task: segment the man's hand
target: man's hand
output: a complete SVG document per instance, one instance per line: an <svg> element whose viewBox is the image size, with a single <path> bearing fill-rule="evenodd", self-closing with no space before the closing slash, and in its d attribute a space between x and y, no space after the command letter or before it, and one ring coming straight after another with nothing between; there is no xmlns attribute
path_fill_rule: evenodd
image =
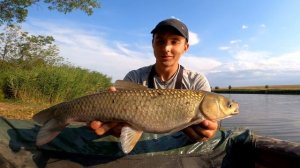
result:
<svg viewBox="0 0 300 168"><path fill-rule="evenodd" d="M183 132L189 136L192 139L196 141L204 141L209 139L213 137L218 129L218 122L216 121L205 120L200 123L201 124L193 125L184 129Z"/></svg>
<svg viewBox="0 0 300 168"><path fill-rule="evenodd" d="M94 131L97 135L103 135L108 132L109 132L113 135L117 137L119 137L121 133L121 130L124 125L123 123L113 122L101 123L103 122L97 121L95 120L90 123L90 126Z"/></svg>
<svg viewBox="0 0 300 168"><path fill-rule="evenodd" d="M96 120L89 123L90 128L94 130L94 132L98 135L103 135L109 131L112 135L119 137L121 133L121 130L124 125L124 123L116 122L111 122L103 123L99 121ZM111 87L107 90L112 92L117 91L115 87Z"/></svg>

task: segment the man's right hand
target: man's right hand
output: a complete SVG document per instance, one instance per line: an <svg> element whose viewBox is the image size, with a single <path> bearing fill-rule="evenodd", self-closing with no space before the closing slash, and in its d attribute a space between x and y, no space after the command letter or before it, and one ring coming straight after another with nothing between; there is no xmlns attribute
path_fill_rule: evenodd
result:
<svg viewBox="0 0 300 168"><path fill-rule="evenodd" d="M104 135L104 134L109 132L113 135L117 137L119 137L121 133L121 130L124 125L124 123L116 122L108 122L104 123L100 121L95 120L91 122L90 121L89 125L92 130L98 135ZM117 91L115 87L111 86L108 90L112 92Z"/></svg>

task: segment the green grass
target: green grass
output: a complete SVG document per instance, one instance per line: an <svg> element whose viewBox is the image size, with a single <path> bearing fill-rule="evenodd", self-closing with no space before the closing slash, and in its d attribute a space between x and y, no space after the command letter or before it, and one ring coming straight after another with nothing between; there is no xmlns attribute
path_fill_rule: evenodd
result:
<svg viewBox="0 0 300 168"><path fill-rule="evenodd" d="M8 118L23 119L30 119L32 115L41 110L55 104L93 93L111 86L111 78L98 72L88 70L68 65L52 66L46 65L27 68L21 67L16 64L3 61L0 61L0 115Z"/></svg>
<svg viewBox="0 0 300 168"><path fill-rule="evenodd" d="M25 102L46 103L54 103L74 99L74 98L93 93L100 89L106 88L111 85L111 79L100 73L91 71L84 69L68 66L60 66L56 67L36 67L32 69L27 70L15 68L8 71L2 71L0 77L0 100L7 99L14 99L21 100Z"/></svg>

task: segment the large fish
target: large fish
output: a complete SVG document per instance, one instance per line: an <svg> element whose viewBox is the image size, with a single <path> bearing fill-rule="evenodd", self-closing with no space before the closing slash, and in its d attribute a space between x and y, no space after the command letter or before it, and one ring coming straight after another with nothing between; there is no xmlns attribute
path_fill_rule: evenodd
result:
<svg viewBox="0 0 300 168"><path fill-rule="evenodd" d="M128 124L122 128L121 133L120 140L123 152L128 153L133 149L143 132L156 133L170 133L179 131L191 125L199 123L205 119L214 120L220 120L239 113L239 104L221 95L205 91L166 89L149 89L141 85L135 84L131 82L121 81L117 81L115 85L118 91L114 92L106 91L82 97L71 101L58 104L42 111L34 115L33 118L38 123L43 125L38 133L36 143L39 146L47 143L53 139L69 124L74 121L82 121L87 122L95 120L99 120L103 122L113 121L118 122L124 122Z"/></svg>

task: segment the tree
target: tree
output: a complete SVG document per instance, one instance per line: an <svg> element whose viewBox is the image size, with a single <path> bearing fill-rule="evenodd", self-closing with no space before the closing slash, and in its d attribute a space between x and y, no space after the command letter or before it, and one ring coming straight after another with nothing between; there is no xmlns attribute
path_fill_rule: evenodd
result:
<svg viewBox="0 0 300 168"><path fill-rule="evenodd" d="M54 44L55 40L52 36L30 35L26 32L22 31L20 26L16 25L8 25L5 29L4 33L0 33L0 51L1 59L7 62L11 62L17 65L20 65L24 67L30 67L38 65L42 65L46 64L48 65L52 65L62 62L63 58L59 56L59 52L58 47Z"/></svg>
<svg viewBox="0 0 300 168"><path fill-rule="evenodd" d="M19 44L24 43L25 41L24 37L27 36L26 32L22 32L19 30L21 30L20 26L16 25L10 25L6 27L5 27L3 33L0 33L0 52L1 58L3 61L7 61L17 57L15 56L18 55L19 50L18 48Z"/></svg>
<svg viewBox="0 0 300 168"><path fill-rule="evenodd" d="M60 12L67 13L71 12L76 9L83 10L86 14L90 15L93 13L93 9L95 8L99 8L100 7L100 3L96 0L1 0L0 3L0 25L2 25L6 23L10 24L16 22L21 23L19 22L24 22L28 14L28 7L35 5L39 3L45 3L48 5L48 9L51 10L56 10Z"/></svg>

